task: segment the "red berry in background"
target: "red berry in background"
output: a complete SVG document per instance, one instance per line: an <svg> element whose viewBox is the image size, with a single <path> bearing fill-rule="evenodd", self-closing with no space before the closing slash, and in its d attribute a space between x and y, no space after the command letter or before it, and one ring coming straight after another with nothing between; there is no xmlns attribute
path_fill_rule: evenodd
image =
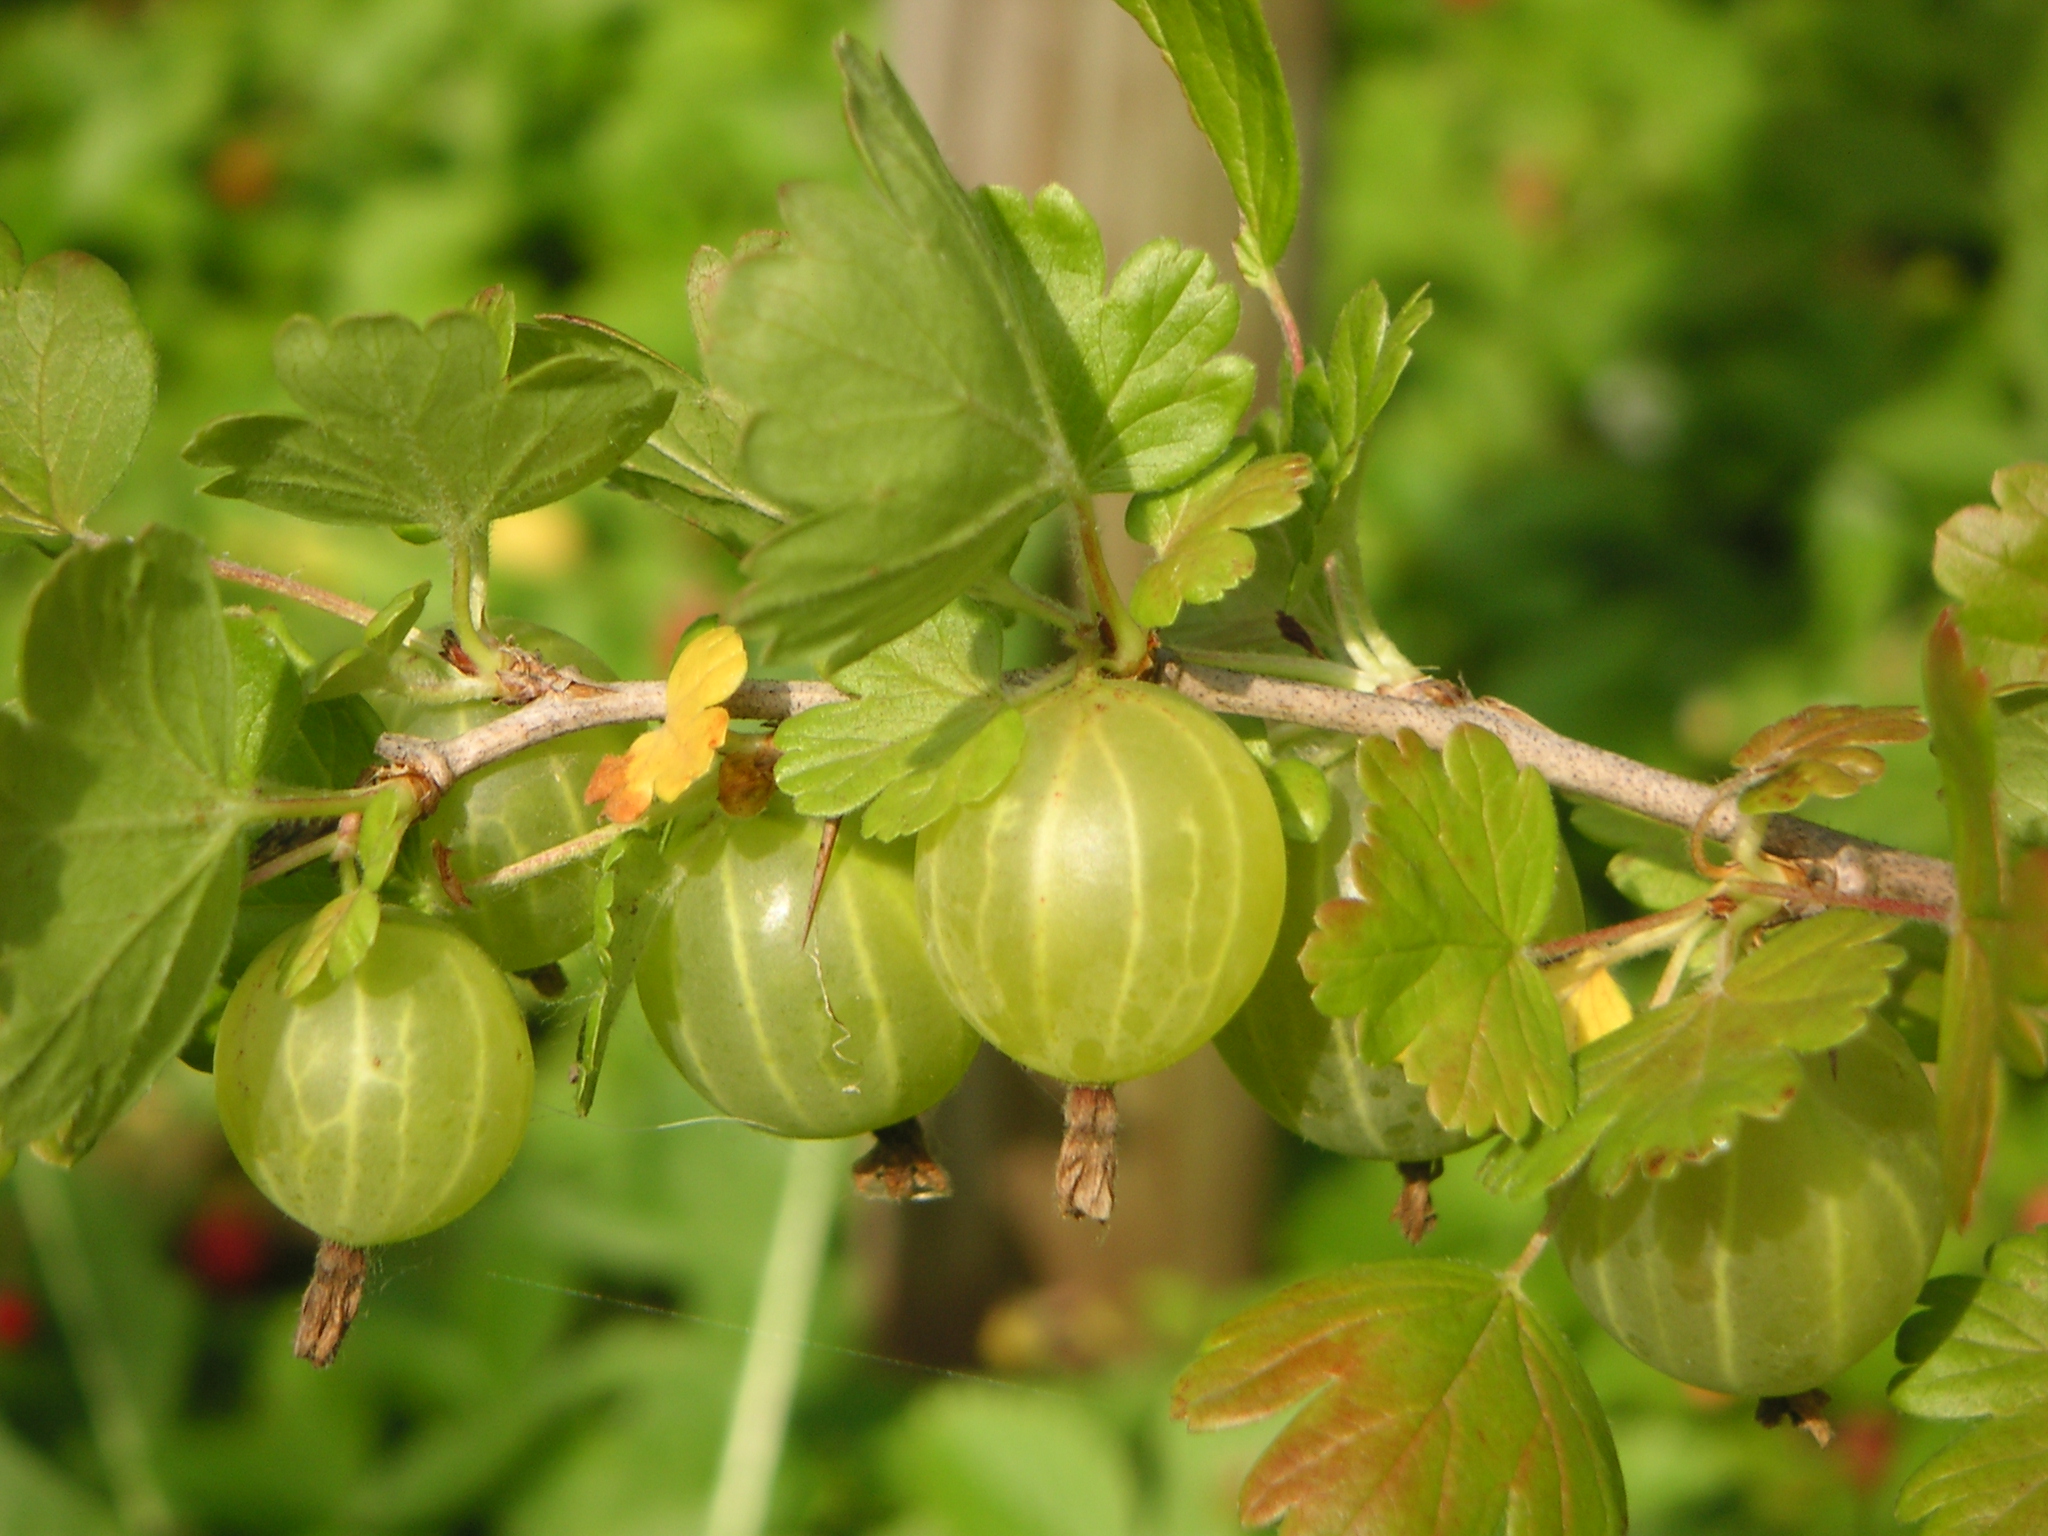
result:
<svg viewBox="0 0 2048 1536"><path fill-rule="evenodd" d="M216 1291L243 1291L255 1285L268 1269L271 1252L271 1232L260 1214L243 1203L222 1201L202 1206L186 1230L183 1248L185 1265L201 1283Z"/></svg>
<svg viewBox="0 0 2048 1536"><path fill-rule="evenodd" d="M1891 1471L1898 1447L1898 1422L1892 1412L1879 1408L1858 1408L1841 1415L1834 1422L1834 1436L1830 1449L1847 1479L1861 1496L1870 1497L1883 1487Z"/></svg>
<svg viewBox="0 0 2048 1536"><path fill-rule="evenodd" d="M2048 1224L2048 1185L2042 1185L2029 1192L2022 1200L2014 1215L2014 1229L2018 1232L2028 1232Z"/></svg>
<svg viewBox="0 0 2048 1536"><path fill-rule="evenodd" d="M36 1303L28 1293L16 1287L0 1288L0 1349L12 1351L24 1348L33 1342L39 1327L39 1313Z"/></svg>

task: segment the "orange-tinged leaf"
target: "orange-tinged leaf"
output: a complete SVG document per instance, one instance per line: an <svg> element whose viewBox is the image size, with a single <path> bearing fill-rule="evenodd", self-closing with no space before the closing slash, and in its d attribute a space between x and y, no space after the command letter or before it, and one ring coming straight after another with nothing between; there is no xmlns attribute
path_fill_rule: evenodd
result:
<svg viewBox="0 0 2048 1536"><path fill-rule="evenodd" d="M645 815L656 797L670 803L710 770L727 736L731 716L720 706L745 678L747 658L737 630L721 625L703 631L685 646L673 665L666 687L667 719L634 742L626 754L606 754L593 773L584 797L586 805L603 801L606 819L627 825Z"/></svg>
<svg viewBox="0 0 2048 1536"><path fill-rule="evenodd" d="M1886 762L1871 746L1919 741L1927 734L1927 726L1917 710L1906 707L1867 708L1859 706L1815 705L1760 730L1731 758L1743 786L1740 808L1750 814L1790 811L1811 795L1844 799L1882 776Z"/></svg>
<svg viewBox="0 0 2048 1536"><path fill-rule="evenodd" d="M1251 1470L1240 1494L1240 1515L1247 1527L1281 1522L1282 1536L1496 1536L1615 1536L1627 1525L1621 1476L1603 1411L1566 1339L1503 1275L1465 1262L1414 1260L1353 1267L1290 1287L1218 1328L1175 1386L1174 1413L1196 1430L1227 1428L1302 1406Z"/></svg>

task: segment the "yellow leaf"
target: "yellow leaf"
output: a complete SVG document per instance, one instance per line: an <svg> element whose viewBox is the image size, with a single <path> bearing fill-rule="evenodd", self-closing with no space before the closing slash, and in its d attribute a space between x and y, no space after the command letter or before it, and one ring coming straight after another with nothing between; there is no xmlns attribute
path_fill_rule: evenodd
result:
<svg viewBox="0 0 2048 1536"><path fill-rule="evenodd" d="M625 755L607 755L594 772L585 795L585 804L603 801L605 818L622 825L643 817L655 797L671 802L710 770L727 735L730 717L721 705L746 677L747 657L736 629L719 625L695 637L679 654L666 683L667 716L663 723L636 740Z"/></svg>

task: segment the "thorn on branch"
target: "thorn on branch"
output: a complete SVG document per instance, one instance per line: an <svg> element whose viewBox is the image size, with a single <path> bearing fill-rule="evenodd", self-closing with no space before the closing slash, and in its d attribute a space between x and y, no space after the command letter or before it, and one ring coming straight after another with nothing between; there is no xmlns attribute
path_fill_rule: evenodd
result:
<svg viewBox="0 0 2048 1536"><path fill-rule="evenodd" d="M1389 1218L1400 1227L1404 1237L1411 1246L1417 1246L1438 1222L1429 1186L1444 1173L1444 1162L1441 1158L1429 1161L1401 1162L1396 1165L1404 1183Z"/></svg>
<svg viewBox="0 0 2048 1536"><path fill-rule="evenodd" d="M854 1190L865 1198L898 1202L923 1202L949 1198L952 1192L950 1176L928 1150L920 1121L914 1117L875 1130L873 1146L852 1166Z"/></svg>
<svg viewBox="0 0 2048 1536"><path fill-rule="evenodd" d="M1065 1132L1056 1163L1055 1184L1061 1213L1069 1217L1107 1223L1112 1215L1116 1170L1117 1107L1113 1086L1070 1086L1064 1102Z"/></svg>
<svg viewBox="0 0 2048 1536"><path fill-rule="evenodd" d="M804 928L799 947L807 946L821 899L823 886L840 829L840 818L830 818L822 823L820 841L809 898Z"/></svg>
<svg viewBox="0 0 2048 1536"><path fill-rule="evenodd" d="M464 648L453 630L443 631L440 647L441 658L463 675L474 678L480 675L477 665Z"/></svg>
<svg viewBox="0 0 2048 1536"><path fill-rule="evenodd" d="M1830 1400L1825 1390L1814 1389L1785 1397L1767 1397L1760 1400L1755 1413L1756 1421L1765 1428L1773 1428L1788 1421L1812 1437L1819 1446L1826 1447L1833 1438L1832 1426L1823 1412Z"/></svg>
<svg viewBox="0 0 2048 1536"><path fill-rule="evenodd" d="M323 1240L318 1249L313 1276L305 1293L293 1346L295 1355L322 1370L332 1363L359 1308L367 1269L367 1257L363 1250L330 1240Z"/></svg>
<svg viewBox="0 0 2048 1536"><path fill-rule="evenodd" d="M1317 644L1308 629L1297 619L1283 610L1275 610L1276 627L1283 638L1315 659L1328 660L1327 656Z"/></svg>

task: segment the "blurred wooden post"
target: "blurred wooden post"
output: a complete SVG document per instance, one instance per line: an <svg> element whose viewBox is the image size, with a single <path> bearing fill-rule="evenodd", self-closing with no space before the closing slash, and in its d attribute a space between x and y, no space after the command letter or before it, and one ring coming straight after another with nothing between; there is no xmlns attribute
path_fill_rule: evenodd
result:
<svg viewBox="0 0 2048 1536"><path fill-rule="evenodd" d="M1041 1285L1091 1292L1115 1291L1145 1270L1174 1269L1220 1284L1255 1271L1276 1132L1208 1049L1174 1069L1120 1090L1125 1127L1118 1209L1106 1238L1091 1225L1067 1222L1053 1211L1050 1170L1059 1117L1050 1096L986 1059L934 1125L960 1192L952 1207L907 1211L887 1240L872 1231L868 1243L886 1273L889 1346L923 1358L958 1358L970 1321L1027 1274ZM1111 270L1139 244L1163 234L1206 249L1224 274L1236 278L1230 248L1239 223L1226 180L1186 110L1175 80L1136 24L1110 0L891 0L886 50L963 184L1004 183L1033 191L1054 180L1073 190L1099 221ZM1266 0L1267 17L1289 77L1307 166L1312 168L1327 28L1323 0ZM1277 328L1257 297L1245 292L1238 341L1269 377L1281 350ZM1121 506L1105 499L1102 522L1116 572L1127 587L1142 553L1121 532ZM1309 234L1306 221L1282 270L1298 311L1306 313ZM1008 1231L987 1230L1001 1211Z"/></svg>

